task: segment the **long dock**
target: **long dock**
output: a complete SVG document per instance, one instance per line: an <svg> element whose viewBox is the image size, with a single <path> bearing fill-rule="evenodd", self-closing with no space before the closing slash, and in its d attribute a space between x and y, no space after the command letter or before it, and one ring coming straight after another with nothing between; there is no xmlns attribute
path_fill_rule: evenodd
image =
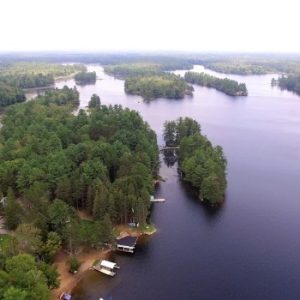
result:
<svg viewBox="0 0 300 300"><path fill-rule="evenodd" d="M150 202L154 203L159 202L157 203L161 202L165 202L167 200L163 198L158 198L156 199L150 199Z"/></svg>

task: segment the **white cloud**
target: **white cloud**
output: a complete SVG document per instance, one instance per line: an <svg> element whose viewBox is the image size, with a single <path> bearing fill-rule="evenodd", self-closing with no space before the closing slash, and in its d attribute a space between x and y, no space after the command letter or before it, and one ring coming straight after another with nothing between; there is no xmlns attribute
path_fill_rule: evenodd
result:
<svg viewBox="0 0 300 300"><path fill-rule="evenodd" d="M261 51L284 52L300 52L300 45L298 37L298 31L300 23L297 15L300 7L296 0L275 1L261 0L186 0L182 1L156 0L147 1L141 0L41 0L0 0L0 34L1 38L0 51L15 50L134 50L173 50L196 51Z"/></svg>

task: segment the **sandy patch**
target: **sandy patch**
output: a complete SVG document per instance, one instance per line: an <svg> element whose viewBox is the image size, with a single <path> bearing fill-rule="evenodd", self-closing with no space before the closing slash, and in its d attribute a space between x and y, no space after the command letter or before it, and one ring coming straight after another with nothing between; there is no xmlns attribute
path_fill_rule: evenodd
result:
<svg viewBox="0 0 300 300"><path fill-rule="evenodd" d="M96 259L105 259L108 255L111 250L106 250L102 251L98 250L86 250L86 249L76 256L82 263L77 273L72 275L69 271L69 267L67 263L69 256L66 252L62 250L56 255L54 264L55 264L60 275L61 282L60 287L52 291L52 299L58 299L60 295L64 292L71 292L72 290L80 280L84 274L93 264Z"/></svg>

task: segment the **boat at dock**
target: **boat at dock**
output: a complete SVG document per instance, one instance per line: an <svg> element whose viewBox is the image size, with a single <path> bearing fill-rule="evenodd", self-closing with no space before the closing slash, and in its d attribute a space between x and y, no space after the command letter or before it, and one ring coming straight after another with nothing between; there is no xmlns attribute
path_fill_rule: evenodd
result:
<svg viewBox="0 0 300 300"><path fill-rule="evenodd" d="M102 261L94 266L93 265L93 269L104 274L112 277L116 275L115 269L120 269L120 268L116 263L106 260L100 260Z"/></svg>

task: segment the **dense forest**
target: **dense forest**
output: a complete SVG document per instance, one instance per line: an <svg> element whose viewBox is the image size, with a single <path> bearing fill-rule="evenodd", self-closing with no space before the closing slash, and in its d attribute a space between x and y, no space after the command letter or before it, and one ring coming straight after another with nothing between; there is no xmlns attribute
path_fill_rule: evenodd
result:
<svg viewBox="0 0 300 300"><path fill-rule="evenodd" d="M62 247L71 254L75 254L82 246L101 248L113 241L112 224L133 221L145 223L150 203L150 195L153 191L153 177L156 176L158 164L158 151L155 134L143 120L137 112L117 106L103 106L98 95L93 95L88 113L81 109L76 116L71 112L79 105L79 95L76 89L65 88L47 91L44 96L38 96L35 101L27 102L9 107L2 120L3 125L0 131L0 179L1 185L0 198L6 197L1 209L5 216L5 224L7 229L15 231L13 235L2 236L0 243L0 299L49 299L49 289L57 287L59 283L57 271L52 264L54 255ZM89 221L78 218L77 209L83 209L89 212L94 219Z"/></svg>
<svg viewBox="0 0 300 300"><path fill-rule="evenodd" d="M226 185L226 168L227 162L224 156L222 148L219 146L214 147L208 139L203 134L202 136L200 126L195 120L188 118L180 118L175 121L166 121L164 125L164 139L167 147L173 147L178 145L179 149L177 152L180 168L182 172L184 180L189 182L199 190L199 198L213 205L223 202Z"/></svg>
<svg viewBox="0 0 300 300"><path fill-rule="evenodd" d="M24 92L19 88L12 86L6 84L2 82L0 82L0 107L4 107L9 105L21 102L24 102L26 99Z"/></svg>
<svg viewBox="0 0 300 300"><path fill-rule="evenodd" d="M80 72L76 74L75 77L74 77L77 84L82 84L80 85L89 84L94 84L96 81L96 72Z"/></svg>
<svg viewBox="0 0 300 300"><path fill-rule="evenodd" d="M204 62L204 66L209 69L213 70L220 73L232 74L247 75L260 75L269 73L274 72L274 68L270 66L264 64L247 62L248 61L224 60L226 61L208 62Z"/></svg>
<svg viewBox="0 0 300 300"><path fill-rule="evenodd" d="M230 74L249 75L259 75L271 73L295 73L300 72L300 57L296 57L287 55L286 56L274 55L275 56L269 55L256 55L230 55L221 57L208 57L204 57L199 59L198 63L203 65L207 68L213 70L217 72Z"/></svg>
<svg viewBox="0 0 300 300"><path fill-rule="evenodd" d="M8 85L13 86L24 89L28 88L32 88L49 86L54 84L54 79L58 77L67 76L85 70L85 66L78 64L68 65L45 63L21 62L14 63L2 64L0 68L0 82L3 82Z"/></svg>
<svg viewBox="0 0 300 300"><path fill-rule="evenodd" d="M169 71L181 69L192 69L192 64L185 62L181 62L173 61L175 62L161 63L148 62L144 63L140 62L141 63L133 63L109 65L105 66L104 70L105 72L118 78L122 78L142 76L160 75L166 71Z"/></svg>
<svg viewBox="0 0 300 300"><path fill-rule="evenodd" d="M192 86L188 85L182 77L172 74L162 74L160 75L149 76L141 77L143 76L135 77L130 77L126 78L125 83L125 92L129 94L133 94L142 96L146 100L150 100L158 98L181 99L186 95L192 95L193 90Z"/></svg>
<svg viewBox="0 0 300 300"><path fill-rule="evenodd" d="M272 81L273 85L275 82L281 89L285 89L296 93L296 94L300 95L300 75L294 74L293 75L283 76L279 77L277 81Z"/></svg>
<svg viewBox="0 0 300 300"><path fill-rule="evenodd" d="M118 78L134 77L138 76L157 75L161 73L160 65L156 64L146 63L137 63L135 64L126 64L108 65L104 67L104 71L108 74L112 75Z"/></svg>
<svg viewBox="0 0 300 300"><path fill-rule="evenodd" d="M239 83L236 81L227 78L221 79L204 73L190 72L186 72L185 75L185 80L189 83L195 84L212 88L214 88L228 95L233 96L247 96L248 94L246 86L244 83Z"/></svg>

